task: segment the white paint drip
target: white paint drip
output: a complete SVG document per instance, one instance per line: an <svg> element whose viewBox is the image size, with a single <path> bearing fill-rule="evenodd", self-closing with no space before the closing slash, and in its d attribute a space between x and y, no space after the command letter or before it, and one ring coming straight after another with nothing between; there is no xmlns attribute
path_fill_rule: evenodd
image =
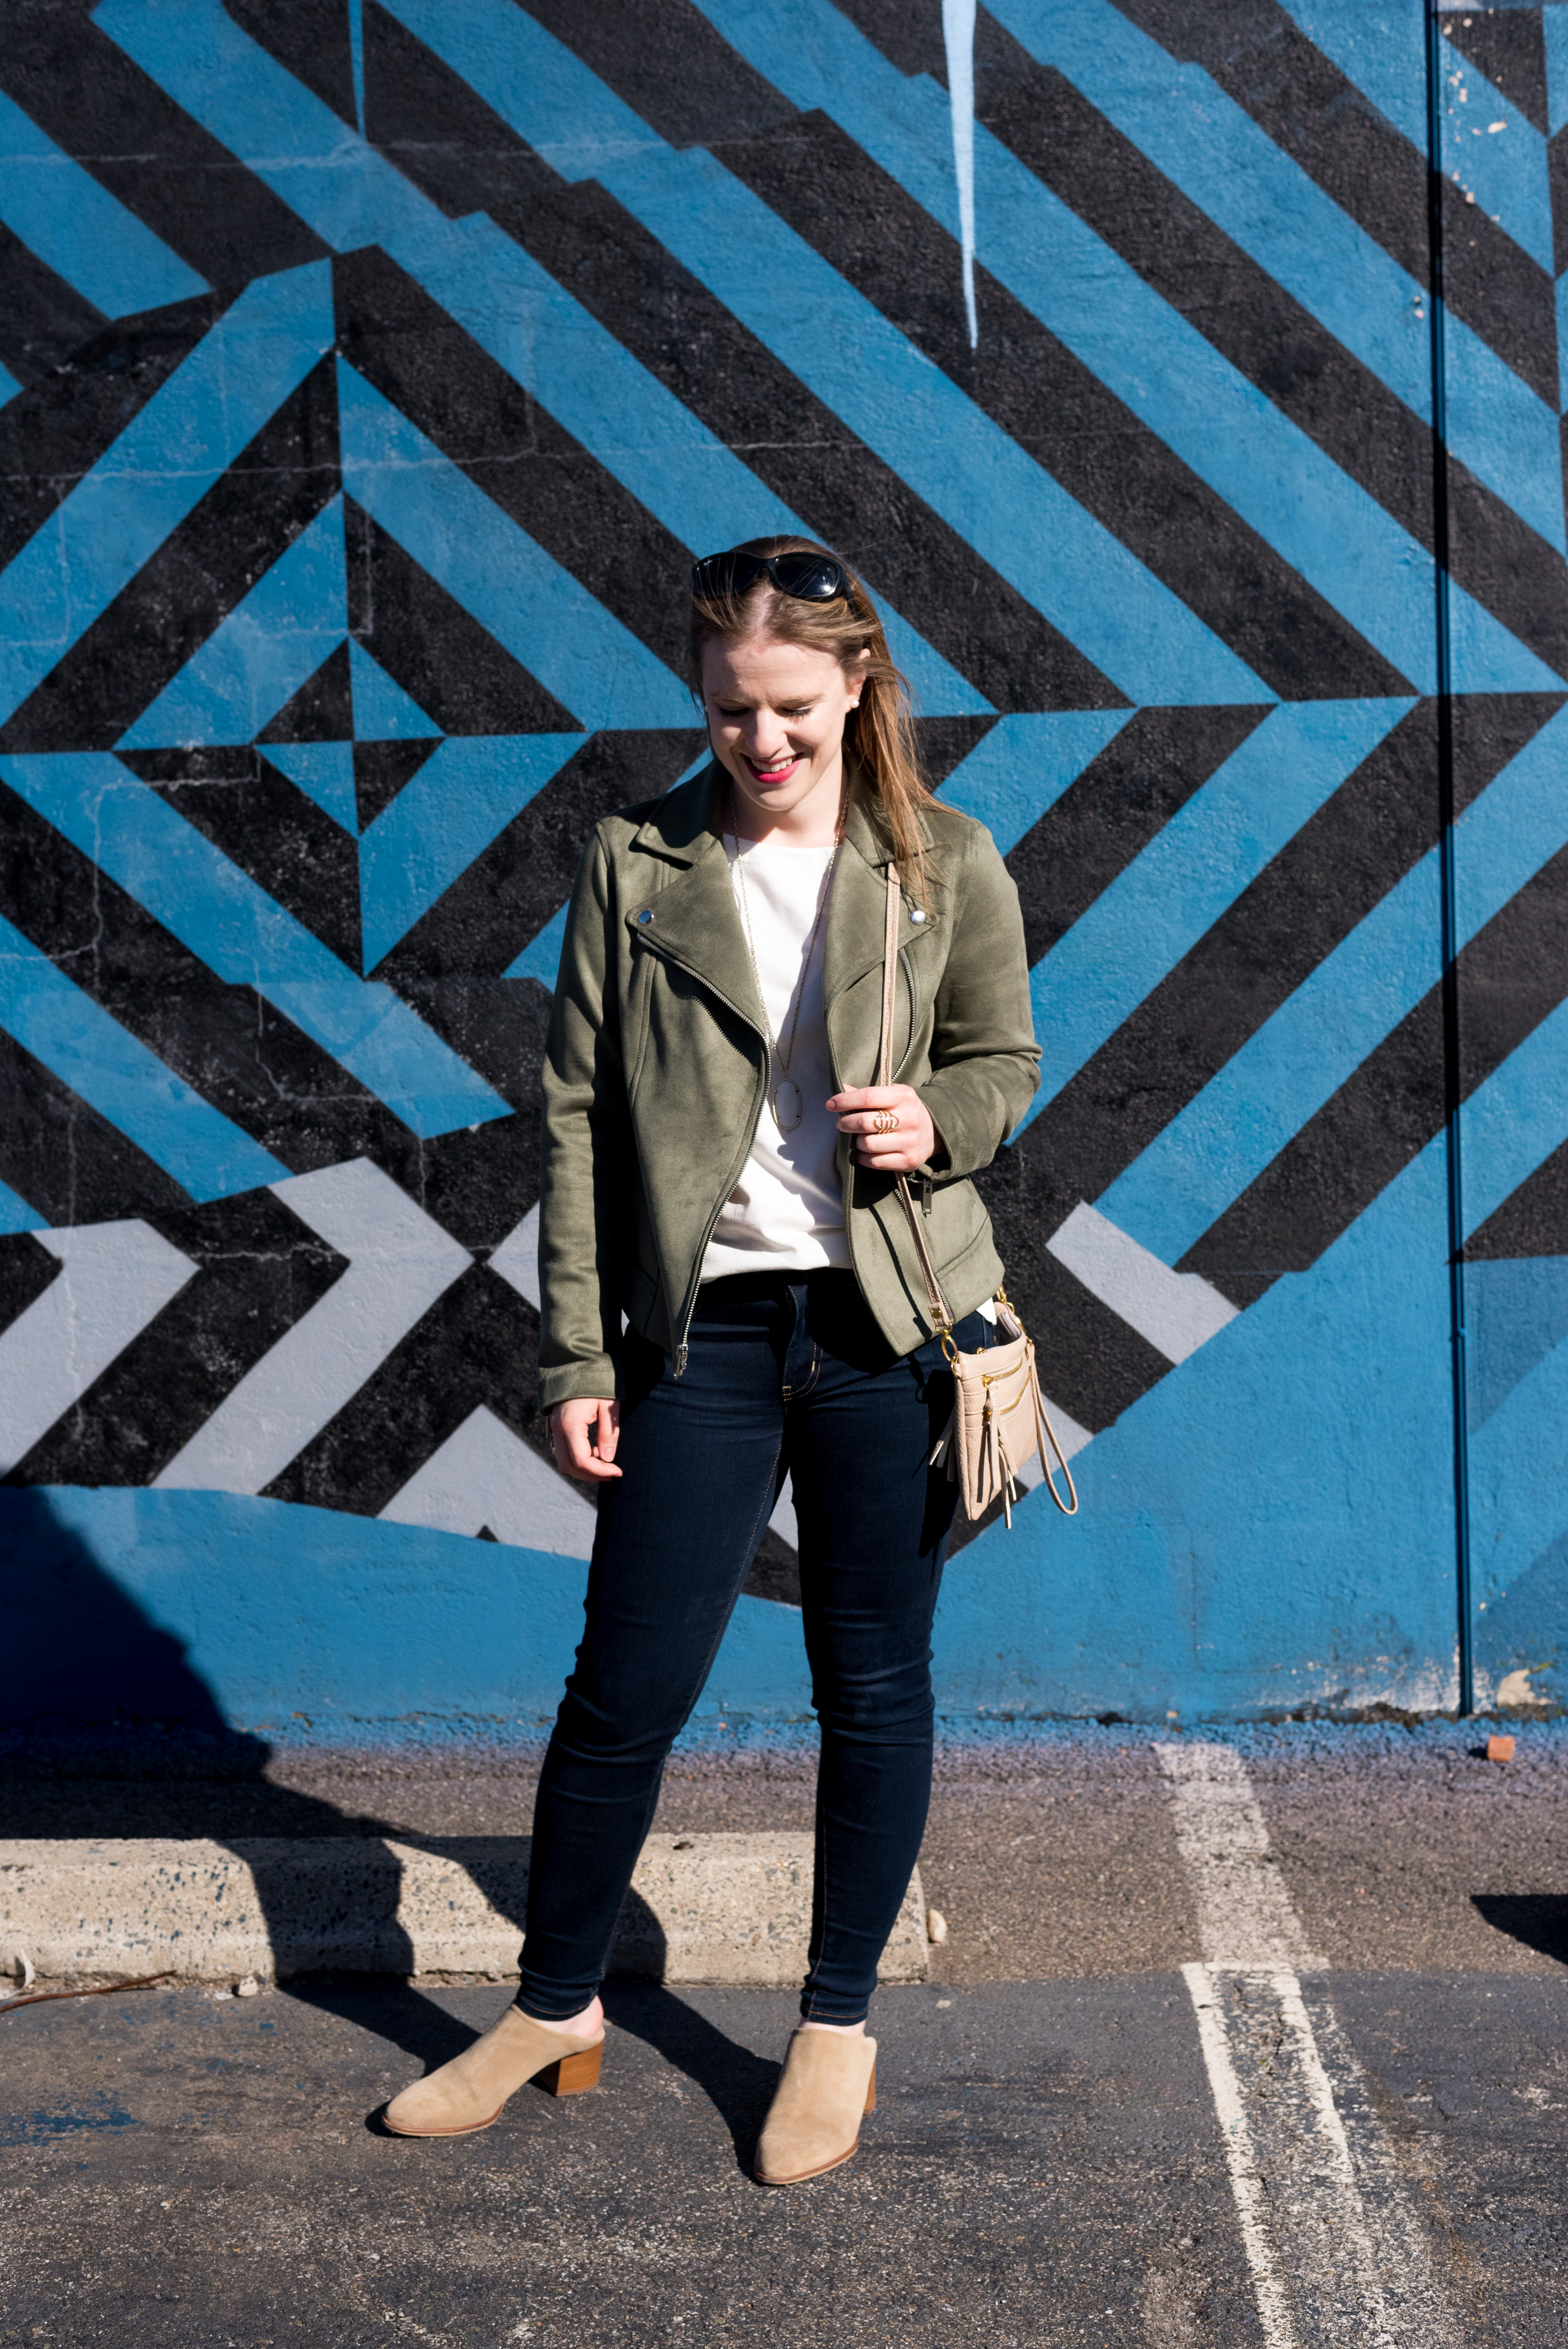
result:
<svg viewBox="0 0 1568 2349"><path fill-rule="evenodd" d="M596 1521L594 1509L485 1405L475 1409L379 1513L381 1519L476 1536L485 1526L502 1543L586 1560L591 1555Z"/></svg>
<svg viewBox="0 0 1568 2349"><path fill-rule="evenodd" d="M35 1233L32 1237L61 1261L64 1269L5 1332L0 1341L0 1475L14 1468L193 1277L200 1267L139 1218Z"/></svg>
<svg viewBox="0 0 1568 2349"><path fill-rule="evenodd" d="M959 209L964 295L971 349L977 347L978 336L974 273L975 236L974 149L975 141L974 43L976 0L943 0L943 22Z"/></svg>
<svg viewBox="0 0 1568 2349"><path fill-rule="evenodd" d="M1313 1955L1270 1845L1262 1812L1237 1755L1220 1744L1157 1744L1155 1751L1172 1788L1179 1847L1191 1881L1205 1962L1184 1966L1267 2349L1460 2349L1460 2336L1395 2155L1375 2113L1360 2065L1328 1999L1323 1961Z"/></svg>
<svg viewBox="0 0 1568 2349"><path fill-rule="evenodd" d="M1179 1274L1091 1206L1080 1203L1047 1241L1048 1249L1088 1289L1175 1364L1181 1362L1238 1316L1238 1309L1199 1274Z"/></svg>

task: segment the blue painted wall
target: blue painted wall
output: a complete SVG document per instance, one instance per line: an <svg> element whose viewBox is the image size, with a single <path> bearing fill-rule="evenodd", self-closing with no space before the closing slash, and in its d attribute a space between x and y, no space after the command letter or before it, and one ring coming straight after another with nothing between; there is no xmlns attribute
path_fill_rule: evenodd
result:
<svg viewBox="0 0 1568 2349"><path fill-rule="evenodd" d="M46 0L0 74L0 1555L10 1591L0 1718L165 1719L353 1738L547 1717L574 1643L592 1515L549 1465L534 1395L537 1077L564 900L583 840L604 809L669 785L704 755L682 669L683 578L691 555L763 530L803 528L843 550L884 604L941 792L992 827L1023 895L1044 1064L1040 1095L984 1185L1084 1495L1071 1525L1037 1495L954 1553L937 1640L944 1710L1193 1719L1457 1704L1465 1650L1480 1704L1558 1702L1568 1613L1568 616L1558 334L1568 8L1425 11L1411 0L999 0L950 57L938 0L650 0L607 10L568 0ZM711 1713L798 1717L808 1709L787 1504L768 1534L703 1705Z"/></svg>

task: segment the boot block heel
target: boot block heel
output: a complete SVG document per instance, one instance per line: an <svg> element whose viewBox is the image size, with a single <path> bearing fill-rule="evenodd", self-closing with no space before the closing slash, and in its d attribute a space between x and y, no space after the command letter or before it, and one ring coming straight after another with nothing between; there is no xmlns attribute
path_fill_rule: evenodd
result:
<svg viewBox="0 0 1568 2349"><path fill-rule="evenodd" d="M873 2113L876 2108L876 2084L875 2066L874 2061L863 2111L867 2114Z"/></svg>
<svg viewBox="0 0 1568 2349"><path fill-rule="evenodd" d="M553 2095L563 2096L584 2092L595 2088L599 2080L603 2046L602 2042L575 2054L559 2059L535 2075L537 2085Z"/></svg>

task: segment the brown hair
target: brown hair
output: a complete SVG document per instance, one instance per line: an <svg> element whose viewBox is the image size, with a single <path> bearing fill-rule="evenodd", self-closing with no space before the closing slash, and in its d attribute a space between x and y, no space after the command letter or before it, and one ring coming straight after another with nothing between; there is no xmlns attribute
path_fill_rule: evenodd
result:
<svg viewBox="0 0 1568 2349"><path fill-rule="evenodd" d="M883 626L863 587L851 575L847 593L820 603L784 595L765 574L740 595L694 596L691 623L691 659L694 686L700 698L702 655L710 641L738 643L756 636L830 654L847 674L863 678L860 705L846 722L845 740L874 796L904 885L923 904L927 902L925 847L919 818L933 796L922 772L912 719L909 683L891 657ZM737 551L766 556L799 552L828 556L831 551L799 536L770 536L744 543Z"/></svg>

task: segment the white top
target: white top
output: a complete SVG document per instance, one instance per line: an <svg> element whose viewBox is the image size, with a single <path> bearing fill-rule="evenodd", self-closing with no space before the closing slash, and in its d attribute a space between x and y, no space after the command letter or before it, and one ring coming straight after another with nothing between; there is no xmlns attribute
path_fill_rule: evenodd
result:
<svg viewBox="0 0 1568 2349"><path fill-rule="evenodd" d="M804 976L801 964L823 895L832 849L783 845L775 841L741 843L747 898L742 903L733 840L723 842L744 935L747 915L766 1008L779 1046L790 1054L789 1079L799 1085L804 1114L791 1132L782 1134L772 1112L781 1070L776 1054L769 1070L769 1086L745 1166L717 1223L702 1265L703 1282L737 1273L851 1268L837 1154L837 1121L824 1107L835 1089L825 1029L823 982L824 914ZM789 1035L797 987L803 989L791 1051ZM786 1115L794 1102L785 1087Z"/></svg>

